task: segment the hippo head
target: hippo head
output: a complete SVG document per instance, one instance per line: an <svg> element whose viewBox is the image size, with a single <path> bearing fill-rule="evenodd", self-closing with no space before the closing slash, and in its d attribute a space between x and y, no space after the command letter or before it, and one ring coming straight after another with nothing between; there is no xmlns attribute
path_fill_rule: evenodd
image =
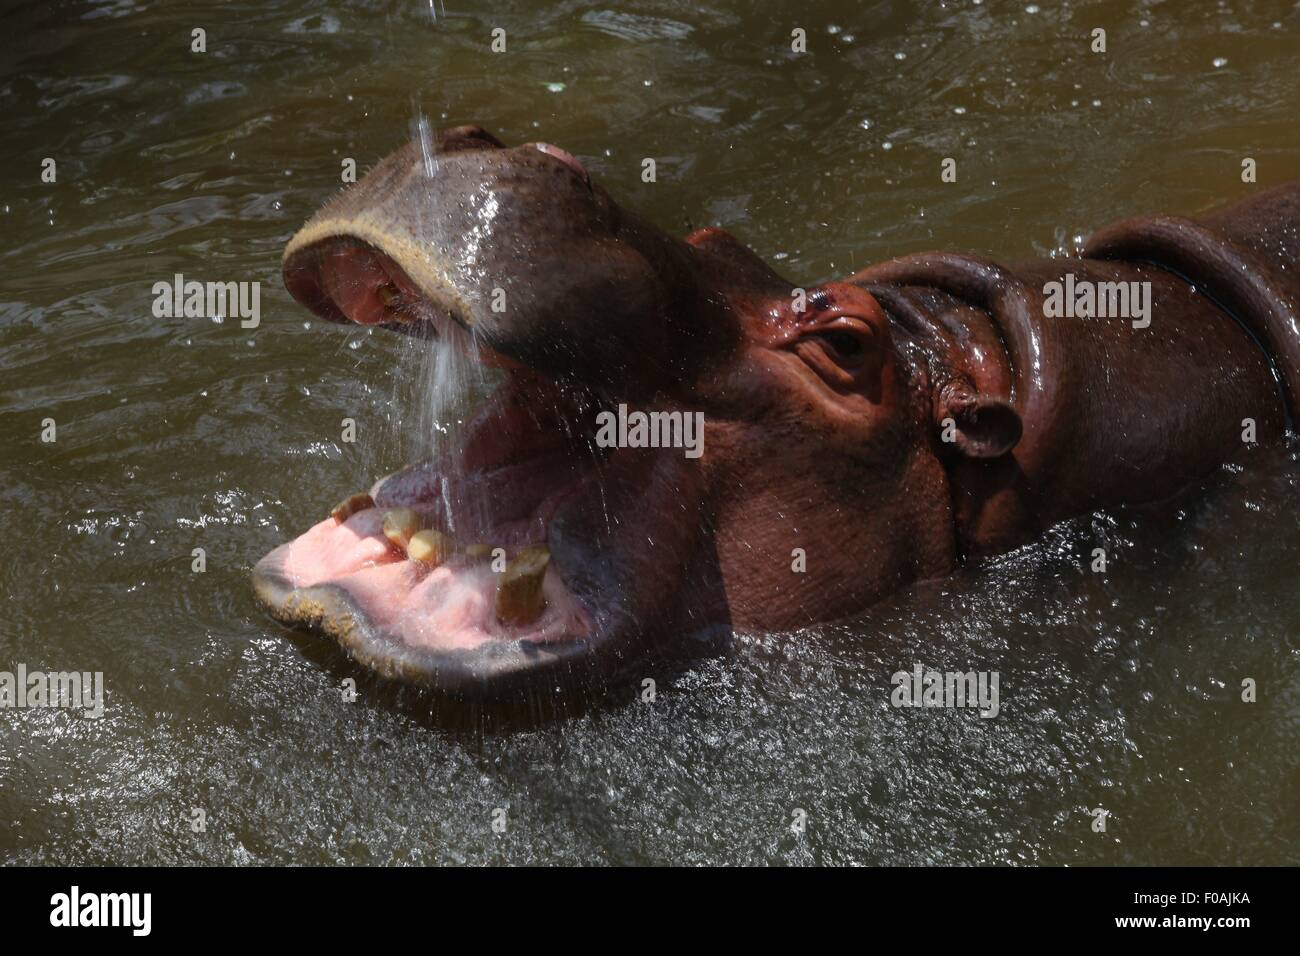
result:
<svg viewBox="0 0 1300 956"><path fill-rule="evenodd" d="M666 643L725 634L731 627L782 628L851 615L908 581L948 571L954 562L954 532L945 454L987 455L1006 450L988 400L935 387L895 342L890 323L872 294L849 282L797 289L726 232L707 228L677 240L615 204L573 156L545 143L508 148L478 127L462 127L399 150L323 208L287 245L284 279L294 297L324 319L375 325L431 339L504 371L504 382L440 455L391 475L257 564L256 593L279 620L317 627L340 641L355 658L384 675L467 695L628 671ZM947 416L958 440L941 447L938 422Z"/></svg>

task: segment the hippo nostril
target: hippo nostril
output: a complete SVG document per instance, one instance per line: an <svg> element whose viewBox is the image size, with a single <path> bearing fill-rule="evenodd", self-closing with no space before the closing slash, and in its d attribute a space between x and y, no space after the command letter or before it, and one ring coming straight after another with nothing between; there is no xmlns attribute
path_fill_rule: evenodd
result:
<svg viewBox="0 0 1300 956"><path fill-rule="evenodd" d="M551 144L541 142L528 144L534 148L561 161L578 175L586 184L590 185L590 175L578 159L567 151Z"/></svg>

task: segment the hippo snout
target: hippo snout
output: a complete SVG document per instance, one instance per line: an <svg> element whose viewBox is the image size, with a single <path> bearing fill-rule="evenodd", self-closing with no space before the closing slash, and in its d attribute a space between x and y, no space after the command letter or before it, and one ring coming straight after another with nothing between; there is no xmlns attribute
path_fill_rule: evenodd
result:
<svg viewBox="0 0 1300 956"><path fill-rule="evenodd" d="M298 301L326 320L383 326L411 335L436 337L457 324L499 355L565 379L579 379L600 387L645 394L679 365L675 329L699 297L689 247L617 207L573 154L544 142L509 148L479 127L459 127L441 134L430 147L413 141L387 157L363 179L327 204L289 243L283 261L285 285Z"/></svg>

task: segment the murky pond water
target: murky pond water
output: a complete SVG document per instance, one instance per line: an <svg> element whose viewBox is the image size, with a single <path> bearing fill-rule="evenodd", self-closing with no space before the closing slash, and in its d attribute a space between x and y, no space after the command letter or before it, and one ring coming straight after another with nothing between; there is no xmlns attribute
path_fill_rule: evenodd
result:
<svg viewBox="0 0 1300 956"><path fill-rule="evenodd" d="M403 463L419 439L401 426L423 360L411 342L310 321L279 284L279 255L288 236L337 187L344 157L365 167L405 139L418 112L439 124L479 121L510 143L544 139L573 151L617 198L673 231L724 224L793 278L817 282L893 255L944 246L1012 258L1064 248L1092 227L1145 210L1192 213L1242 193L1241 158L1254 157L1264 186L1300 175L1300 18L1290 3L803 3L798 5L661 2L332 3L182 4L111 0L13 7L0 17L6 179L0 189L0 536L3 540L0 668L103 671L108 705L100 721L50 709L0 711L0 860L23 862L345 862L1300 863L1300 627L1297 447L1258 448L1195 496L1148 515L1089 515L990 565L906 591L852 623L780 635L739 635L730 654L662 672L653 704L632 685L592 711L513 730L448 729L425 717L421 700L360 681L360 701L341 702L346 666L271 623L254 605L247 578L253 562L348 492ZM914 665L1000 671L1001 715L891 708L889 675ZM153 317L151 287L173 276L262 283L262 323ZM340 445L339 419L348 414L377 439ZM959 183L940 184L939 160L960 156ZM1107 575L1087 569L1098 542L1114 555ZM658 158L658 183L640 182L640 159ZM790 54L792 28L807 29L809 53ZM1107 30L1107 54L1088 50L1095 27ZM494 27L506 30L507 53L488 51ZM206 30L207 53L189 51L194 28ZM57 160L57 182L41 182L43 158ZM1243 679L1257 681L1258 702L1241 702ZM206 549L207 572L191 572L193 548ZM1096 807L1110 812L1105 833L1091 829ZM44 419L57 422L57 441L41 442Z"/></svg>

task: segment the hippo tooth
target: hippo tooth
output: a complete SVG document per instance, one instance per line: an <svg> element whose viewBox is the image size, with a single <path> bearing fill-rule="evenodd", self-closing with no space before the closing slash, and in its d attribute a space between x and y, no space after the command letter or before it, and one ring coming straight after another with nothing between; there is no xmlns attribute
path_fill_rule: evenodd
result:
<svg viewBox="0 0 1300 956"><path fill-rule="evenodd" d="M550 559L549 551L542 547L530 547L520 551L508 565L499 582L496 598L496 616L501 623L509 625L527 625L540 617L546 606L543 585L546 569Z"/></svg>
<svg viewBox="0 0 1300 956"><path fill-rule="evenodd" d="M420 530L419 517L411 508L396 508L385 512L383 520L383 533L392 544L401 549L405 549L413 535Z"/></svg>
<svg viewBox="0 0 1300 956"><path fill-rule="evenodd" d="M353 515L361 511L374 507L374 503L369 493L357 493L343 500L331 510L330 515L340 525Z"/></svg>
<svg viewBox="0 0 1300 956"><path fill-rule="evenodd" d="M376 290L376 295L384 306L383 317L383 322L408 323L416 317L409 311L405 298L397 287L390 283L379 286Z"/></svg>
<svg viewBox="0 0 1300 956"><path fill-rule="evenodd" d="M430 528L416 532L411 536L405 548L408 557L420 564L431 567L441 564L455 551L455 541L450 537Z"/></svg>

